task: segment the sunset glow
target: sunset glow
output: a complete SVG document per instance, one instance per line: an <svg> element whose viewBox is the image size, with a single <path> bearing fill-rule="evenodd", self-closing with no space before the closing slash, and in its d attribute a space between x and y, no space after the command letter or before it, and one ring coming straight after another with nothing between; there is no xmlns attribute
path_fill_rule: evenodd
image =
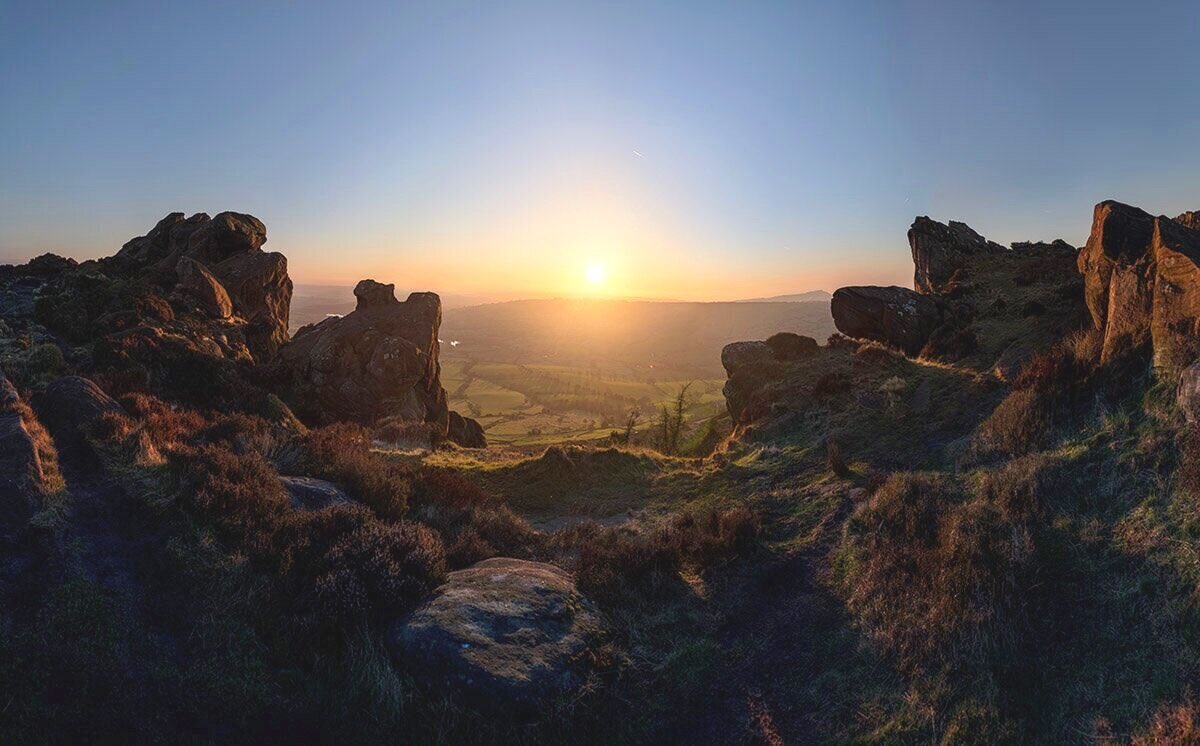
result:
<svg viewBox="0 0 1200 746"><path fill-rule="evenodd" d="M593 261L588 264L585 270L585 277L588 284L594 288L601 286L605 283L607 276L606 268L603 263Z"/></svg>

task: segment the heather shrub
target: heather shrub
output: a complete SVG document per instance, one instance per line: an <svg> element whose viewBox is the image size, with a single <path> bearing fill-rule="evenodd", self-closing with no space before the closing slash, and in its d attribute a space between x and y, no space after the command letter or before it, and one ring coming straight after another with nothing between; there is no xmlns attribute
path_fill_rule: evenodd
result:
<svg viewBox="0 0 1200 746"><path fill-rule="evenodd" d="M811 393L812 397L819 400L831 399L848 393L852 388L852 383L848 377L843 374L835 372L829 372L820 376L813 386Z"/></svg>
<svg viewBox="0 0 1200 746"><path fill-rule="evenodd" d="M1161 707L1156 711L1147 728L1131 737L1132 746L1161 746L1165 745L1194 746L1200 743L1200 708L1190 699L1181 703Z"/></svg>
<svg viewBox="0 0 1200 746"><path fill-rule="evenodd" d="M445 551L438 537L426 527L411 522L383 523L369 522L335 540L316 565L315 596L322 610L329 616L339 619L363 618L369 613L380 618L393 618L410 609L445 578Z"/></svg>
<svg viewBox="0 0 1200 746"><path fill-rule="evenodd" d="M398 520L406 516L414 470L371 452L371 434L365 427L348 423L340 423L311 431L303 439L302 466L306 474L336 482L370 507L383 519Z"/></svg>
<svg viewBox="0 0 1200 746"><path fill-rule="evenodd" d="M901 354L877 342L867 342L859 345L855 352L855 363L872 367L891 363L902 357Z"/></svg>
<svg viewBox="0 0 1200 746"><path fill-rule="evenodd" d="M971 447L977 455L1018 456L1049 445L1058 430L1073 419L1103 391L1106 384L1119 383L1111 393L1120 394L1127 386L1127 377L1117 369L1130 363L1123 361L1111 370L1097 370L1092 355L1099 355L1095 334L1080 333L1051 348L1032 357L1022 370L1014 383L1014 389L980 425Z"/></svg>
<svg viewBox="0 0 1200 746"><path fill-rule="evenodd" d="M168 450L192 440L198 432L208 425L208 420L198 411L169 404L158 398L147 394L131 393L120 397L118 401L131 418L137 421L136 427L144 430L159 449ZM119 419L114 419L111 424L115 432L124 429L128 426L120 423Z"/></svg>
<svg viewBox="0 0 1200 746"><path fill-rule="evenodd" d="M66 362L62 351L58 345L50 343L42 343L31 349L28 354L28 365L30 372L34 375L51 375L59 373L66 367Z"/></svg>
<svg viewBox="0 0 1200 746"><path fill-rule="evenodd" d="M618 528L606 528L590 523L575 526L556 533L549 543L553 550L572 555L579 586L597 599L611 603L635 602L639 596L652 598L665 587L678 581L678 571L685 566L702 570L722 560L749 553L757 544L760 528L759 517L747 507L737 506L725 509L713 508L702 512L677 514L660 527L641 533L634 533Z"/></svg>
<svg viewBox="0 0 1200 746"><path fill-rule="evenodd" d="M282 514L291 509L289 500L277 475L269 463L257 452L236 454L225 448L210 445L201 447L174 462L180 470L181 487L180 494L186 507L210 520L224 535L254 553L261 554L270 549L274 529Z"/></svg>
<svg viewBox="0 0 1200 746"><path fill-rule="evenodd" d="M537 533L521 518L474 482L452 469L426 467L422 469L413 485L412 517L436 529L444 537L449 547L450 564L456 568L471 564L471 558L478 560L493 556L527 557L533 553L540 540Z"/></svg>
<svg viewBox="0 0 1200 746"><path fill-rule="evenodd" d="M930 358L941 358L951 360L957 360L968 356L976 352L979 346L975 330L971 327L960 327L947 325L938 328L919 352L919 357Z"/></svg>

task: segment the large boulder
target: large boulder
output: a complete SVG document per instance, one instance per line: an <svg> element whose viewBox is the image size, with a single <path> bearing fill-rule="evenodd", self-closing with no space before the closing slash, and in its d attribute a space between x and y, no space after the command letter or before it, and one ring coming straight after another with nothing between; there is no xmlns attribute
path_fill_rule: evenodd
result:
<svg viewBox="0 0 1200 746"><path fill-rule="evenodd" d="M451 574L430 600L394 626L389 637L393 654L403 666L427 681L449 686L472 704L503 707L522 706L533 710L560 696L569 696L583 684L587 670L587 653L596 645L604 630L602 619L591 603L578 590L569 574L549 564L495 557Z"/></svg>
<svg viewBox="0 0 1200 746"><path fill-rule="evenodd" d="M861 286L841 288L834 293L831 303L831 310L834 322L839 331L850 337L874 340L899 348L909 355L917 355L934 331L946 321L949 312L947 306L936 298L897 286L885 287Z"/></svg>
<svg viewBox="0 0 1200 746"><path fill-rule="evenodd" d="M62 376L51 382L42 393L33 398L40 420L46 425L59 441L65 444L78 445L84 442L87 428L102 415L109 412L122 412L121 406L90 379L77 376Z"/></svg>
<svg viewBox="0 0 1200 746"><path fill-rule="evenodd" d="M440 382L438 333L441 321L441 301L434 293L413 293L403 302L382 302L378 293L371 291L368 303L361 297L356 311L302 328L280 353L280 362L288 382L288 401L301 418L317 424L344 420L374 424L386 417L397 417L410 422L429 422L438 424L444 434L450 424L445 392Z"/></svg>
<svg viewBox="0 0 1200 746"><path fill-rule="evenodd" d="M1085 298L1094 326L1103 333L1102 362L1148 347L1152 348L1154 367L1163 374L1174 375L1200 355L1200 232L1188 224L1195 222L1186 212L1179 222L1163 216L1155 217L1138 208L1109 200L1096 206L1089 240L1078 256L1078 268L1084 278Z"/></svg>
<svg viewBox="0 0 1200 746"><path fill-rule="evenodd" d="M193 306L201 313L213 319L229 319L233 314L233 305L228 293L222 284L199 262L188 257L181 257L176 267L178 282L172 296L175 301Z"/></svg>
<svg viewBox="0 0 1200 746"><path fill-rule="evenodd" d="M986 239L963 222L951 221L946 225L921 215L915 219L908 232L908 238L915 267L914 287L917 292L927 294L946 292L956 271L964 267L975 257L982 254L998 254L1006 251L1005 247Z"/></svg>
<svg viewBox="0 0 1200 746"><path fill-rule="evenodd" d="M487 446L487 440L482 426L474 419L462 416L458 412L451 410L449 416L447 438L458 445L468 448L483 448Z"/></svg>
<svg viewBox="0 0 1200 746"><path fill-rule="evenodd" d="M288 323L293 284L288 274L286 257L281 253L253 252L236 254L210 266L210 270L228 292L235 313L247 322L245 333L246 342L258 362L271 361L288 339Z"/></svg>
<svg viewBox="0 0 1200 746"><path fill-rule="evenodd" d="M774 350L764 341L747 341L727 344L722 350L721 360L728 377L723 389L727 409L735 426L751 422L764 414L767 404L762 395L763 388L771 382L778 379L783 365L776 357Z"/></svg>

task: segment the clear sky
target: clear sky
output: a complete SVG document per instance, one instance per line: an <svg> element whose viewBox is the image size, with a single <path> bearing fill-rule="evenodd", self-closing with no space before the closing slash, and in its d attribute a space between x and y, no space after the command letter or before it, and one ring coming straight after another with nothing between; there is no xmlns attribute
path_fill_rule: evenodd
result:
<svg viewBox="0 0 1200 746"><path fill-rule="evenodd" d="M170 211L250 211L268 224L269 248L287 253L295 280L349 284L364 276L446 292L597 293L716 300L859 284L912 282L905 232L914 215L961 219L996 241L1086 237L1093 203L1115 197L1161 214L1200 208L1200 6L1193 2L998 2L582 3L154 2L0 2L0 261L19 261L46 250L84 257L108 255Z"/></svg>

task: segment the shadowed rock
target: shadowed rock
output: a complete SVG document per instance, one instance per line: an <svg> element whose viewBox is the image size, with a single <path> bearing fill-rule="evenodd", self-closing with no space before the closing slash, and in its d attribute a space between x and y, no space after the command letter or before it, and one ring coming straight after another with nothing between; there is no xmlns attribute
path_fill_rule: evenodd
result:
<svg viewBox="0 0 1200 746"><path fill-rule="evenodd" d="M444 683L474 705L506 707L516 705L532 709L580 689L586 673L586 654L597 642L605 625L591 603L580 594L569 574L549 564L496 557L451 574L428 602L394 626L389 637L393 653L406 669L415 671L426 680Z"/></svg>
<svg viewBox="0 0 1200 746"><path fill-rule="evenodd" d="M394 294L395 284L382 284L370 279L364 279L356 285L353 292L357 300L356 310L373 307L397 305L399 303Z"/></svg>
<svg viewBox="0 0 1200 746"><path fill-rule="evenodd" d="M61 442L72 445L81 445L85 443L86 430L102 413L123 411L120 405L91 380L77 376L62 376L51 382L42 393L33 398L33 403L40 419Z"/></svg>
<svg viewBox="0 0 1200 746"><path fill-rule="evenodd" d="M320 510L331 506L350 502L349 496L335 484L324 480L300 476L279 476L284 487L294 508L311 511Z"/></svg>
<svg viewBox="0 0 1200 746"><path fill-rule="evenodd" d="M831 312L838 330L850 337L874 340L897 347L909 355L917 355L931 335L945 320L947 309L938 299L897 286L885 287L863 286L841 288L834 293L831 303Z"/></svg>
<svg viewBox="0 0 1200 746"><path fill-rule="evenodd" d="M447 435L448 439L464 447L471 448L482 448L487 446L487 440L482 426L474 419L463 416L452 410L449 413L448 431Z"/></svg>
<svg viewBox="0 0 1200 746"><path fill-rule="evenodd" d="M947 225L922 216L916 218L908 232L908 238L915 267L914 286L917 292L927 294L945 292L956 271L964 267L974 257L981 254L993 254L1007 251L1004 247L986 239L962 222L952 221Z"/></svg>
<svg viewBox="0 0 1200 746"><path fill-rule="evenodd" d="M441 320L441 301L435 293L413 293L404 303L368 305L340 318L330 318L318 324L302 328L279 356L291 379L291 404L302 419L322 423L344 420L373 424L386 417L399 417L408 422L432 422L448 428L446 395L440 384L439 350L437 336Z"/></svg>
<svg viewBox="0 0 1200 746"><path fill-rule="evenodd" d="M771 350L773 355L777 360L786 361L795 361L815 354L819 348L819 344L813 338L788 332L780 332L768 338L765 343Z"/></svg>
<svg viewBox="0 0 1200 746"><path fill-rule="evenodd" d="M261 251L267 240L265 225L256 217L244 213L223 212L211 218L204 212L185 218L183 213L172 213L163 218L147 235L130 240L113 258L102 261L112 271L134 275L161 284L173 282L172 296L194 307L206 318L238 321L240 333L257 363L271 361L280 347L288 341L288 321L293 285L288 275L286 257L281 253Z"/></svg>
<svg viewBox="0 0 1200 746"><path fill-rule="evenodd" d="M470 447L487 445L479 425L463 417L453 428L440 378L438 333L441 321L441 301L435 293L413 293L403 302L395 301L394 286L365 279L354 288L359 301L355 312L300 329L279 357L289 383L289 399L300 418L319 423L347 420L372 425L388 417L412 423L429 423L437 428L437 435Z"/></svg>
<svg viewBox="0 0 1200 746"><path fill-rule="evenodd" d="M223 285L199 262L187 257L181 257L176 267L178 283L171 297L178 302L191 303L196 309L210 318L219 319L229 319L233 313L233 304Z"/></svg>

